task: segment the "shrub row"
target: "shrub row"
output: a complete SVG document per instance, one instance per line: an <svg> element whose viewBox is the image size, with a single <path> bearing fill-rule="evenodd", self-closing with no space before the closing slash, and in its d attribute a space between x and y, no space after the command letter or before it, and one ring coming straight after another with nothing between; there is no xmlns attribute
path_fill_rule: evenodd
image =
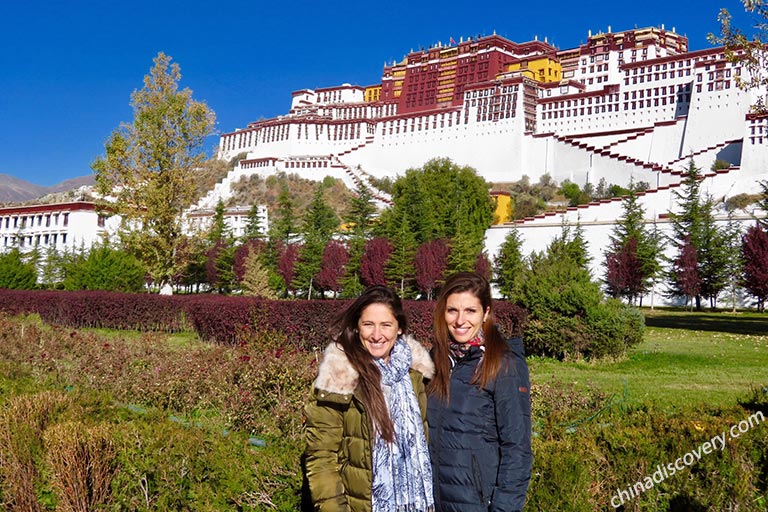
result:
<svg viewBox="0 0 768 512"><path fill-rule="evenodd" d="M14 290L0 289L0 310L11 315L37 313L46 323L77 328L109 328L125 330L176 332L187 329L183 307L184 297L136 294L102 291L68 291Z"/></svg>
<svg viewBox="0 0 768 512"><path fill-rule="evenodd" d="M306 349L324 347L328 341L328 328L334 317L349 304L349 300L317 300L275 301L237 296L207 295L167 296L96 291L36 291L0 290L0 310L11 315L38 313L45 323L75 328L107 328L146 331L174 332L193 328L201 339L227 345L235 345L258 331L281 332L294 347ZM427 344L431 343L433 302L417 301L405 301L404 306L409 317L409 331L418 339ZM502 301L496 301L496 315L506 335L520 335L526 316L525 310L513 304Z"/></svg>

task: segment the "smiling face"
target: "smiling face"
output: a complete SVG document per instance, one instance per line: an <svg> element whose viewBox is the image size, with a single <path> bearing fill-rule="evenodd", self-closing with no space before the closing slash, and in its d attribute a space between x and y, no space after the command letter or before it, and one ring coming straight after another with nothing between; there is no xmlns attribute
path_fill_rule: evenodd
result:
<svg viewBox="0 0 768 512"><path fill-rule="evenodd" d="M381 358L388 362L390 353L401 331L397 319L388 305L378 303L374 303L365 307L362 311L357 324L360 340L366 350L375 358Z"/></svg>
<svg viewBox="0 0 768 512"><path fill-rule="evenodd" d="M474 338L482 327L483 323L487 317L489 309L483 310L480 299L470 292L461 292L452 294L447 297L444 317L450 334L454 341L461 344L467 343Z"/></svg>

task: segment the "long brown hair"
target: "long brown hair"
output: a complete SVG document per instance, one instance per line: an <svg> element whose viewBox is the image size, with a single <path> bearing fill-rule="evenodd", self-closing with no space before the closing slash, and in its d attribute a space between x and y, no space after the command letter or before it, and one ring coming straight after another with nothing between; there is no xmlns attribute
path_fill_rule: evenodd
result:
<svg viewBox="0 0 768 512"><path fill-rule="evenodd" d="M352 365L359 375L358 384L360 392L360 397L371 421L371 426L377 430L382 438L390 442L394 440L394 427L389 414L381 387L381 373L373 358L363 345L359 337L358 328L358 322L363 311L372 304L382 304L388 306L397 321L399 330L404 334L407 327L407 320L399 296L388 287L377 285L368 288L349 306L337 316L332 325L331 336L344 352Z"/></svg>
<svg viewBox="0 0 768 512"><path fill-rule="evenodd" d="M458 293L468 292L478 298L484 311L489 311L482 326L485 339L485 354L471 382L481 387L485 387L495 379L502 366L503 359L508 349L506 341L498 330L494 314L489 281L479 274L471 272L458 272L449 277L442 288L436 302L433 319L433 325L435 342L432 351L436 369L434 378L427 385L427 392L446 402L449 400L451 363L450 358L450 344L452 340L445 319L446 303L449 296Z"/></svg>

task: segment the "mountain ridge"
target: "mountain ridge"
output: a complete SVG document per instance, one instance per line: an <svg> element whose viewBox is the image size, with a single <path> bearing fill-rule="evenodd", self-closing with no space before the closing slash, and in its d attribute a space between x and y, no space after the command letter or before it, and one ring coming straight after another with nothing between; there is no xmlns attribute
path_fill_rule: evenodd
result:
<svg viewBox="0 0 768 512"><path fill-rule="evenodd" d="M65 180L57 184L50 186L46 186L38 185L14 176L7 174L0 173L0 203L14 203L28 201L43 197L49 194L65 192L76 189L83 186L92 186L96 180L93 174L71 178Z"/></svg>

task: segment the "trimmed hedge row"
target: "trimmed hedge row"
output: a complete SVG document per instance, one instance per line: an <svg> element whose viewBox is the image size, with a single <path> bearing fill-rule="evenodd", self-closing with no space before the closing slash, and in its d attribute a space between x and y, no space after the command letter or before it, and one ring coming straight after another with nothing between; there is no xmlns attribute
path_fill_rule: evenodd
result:
<svg viewBox="0 0 768 512"><path fill-rule="evenodd" d="M0 289L0 311L13 315L37 313L46 323L77 328L109 328L125 330L175 332L190 329L185 320L183 303L184 297L136 294L102 291L62 291L16 290Z"/></svg>
<svg viewBox="0 0 768 512"><path fill-rule="evenodd" d="M147 331L176 332L183 330L194 330L201 339L221 344L233 345L247 338L257 330L282 332L295 347L307 349L324 347L328 341L328 328L334 317L352 301L346 300L268 300L238 296L206 295L167 296L96 291L46 291L0 290L0 310L12 315L36 313L47 323L75 328L105 328ZM403 301L410 324L408 330L418 339L427 344L431 343L434 301ZM521 335L527 314L522 308L505 301L496 301L496 316L505 335Z"/></svg>

